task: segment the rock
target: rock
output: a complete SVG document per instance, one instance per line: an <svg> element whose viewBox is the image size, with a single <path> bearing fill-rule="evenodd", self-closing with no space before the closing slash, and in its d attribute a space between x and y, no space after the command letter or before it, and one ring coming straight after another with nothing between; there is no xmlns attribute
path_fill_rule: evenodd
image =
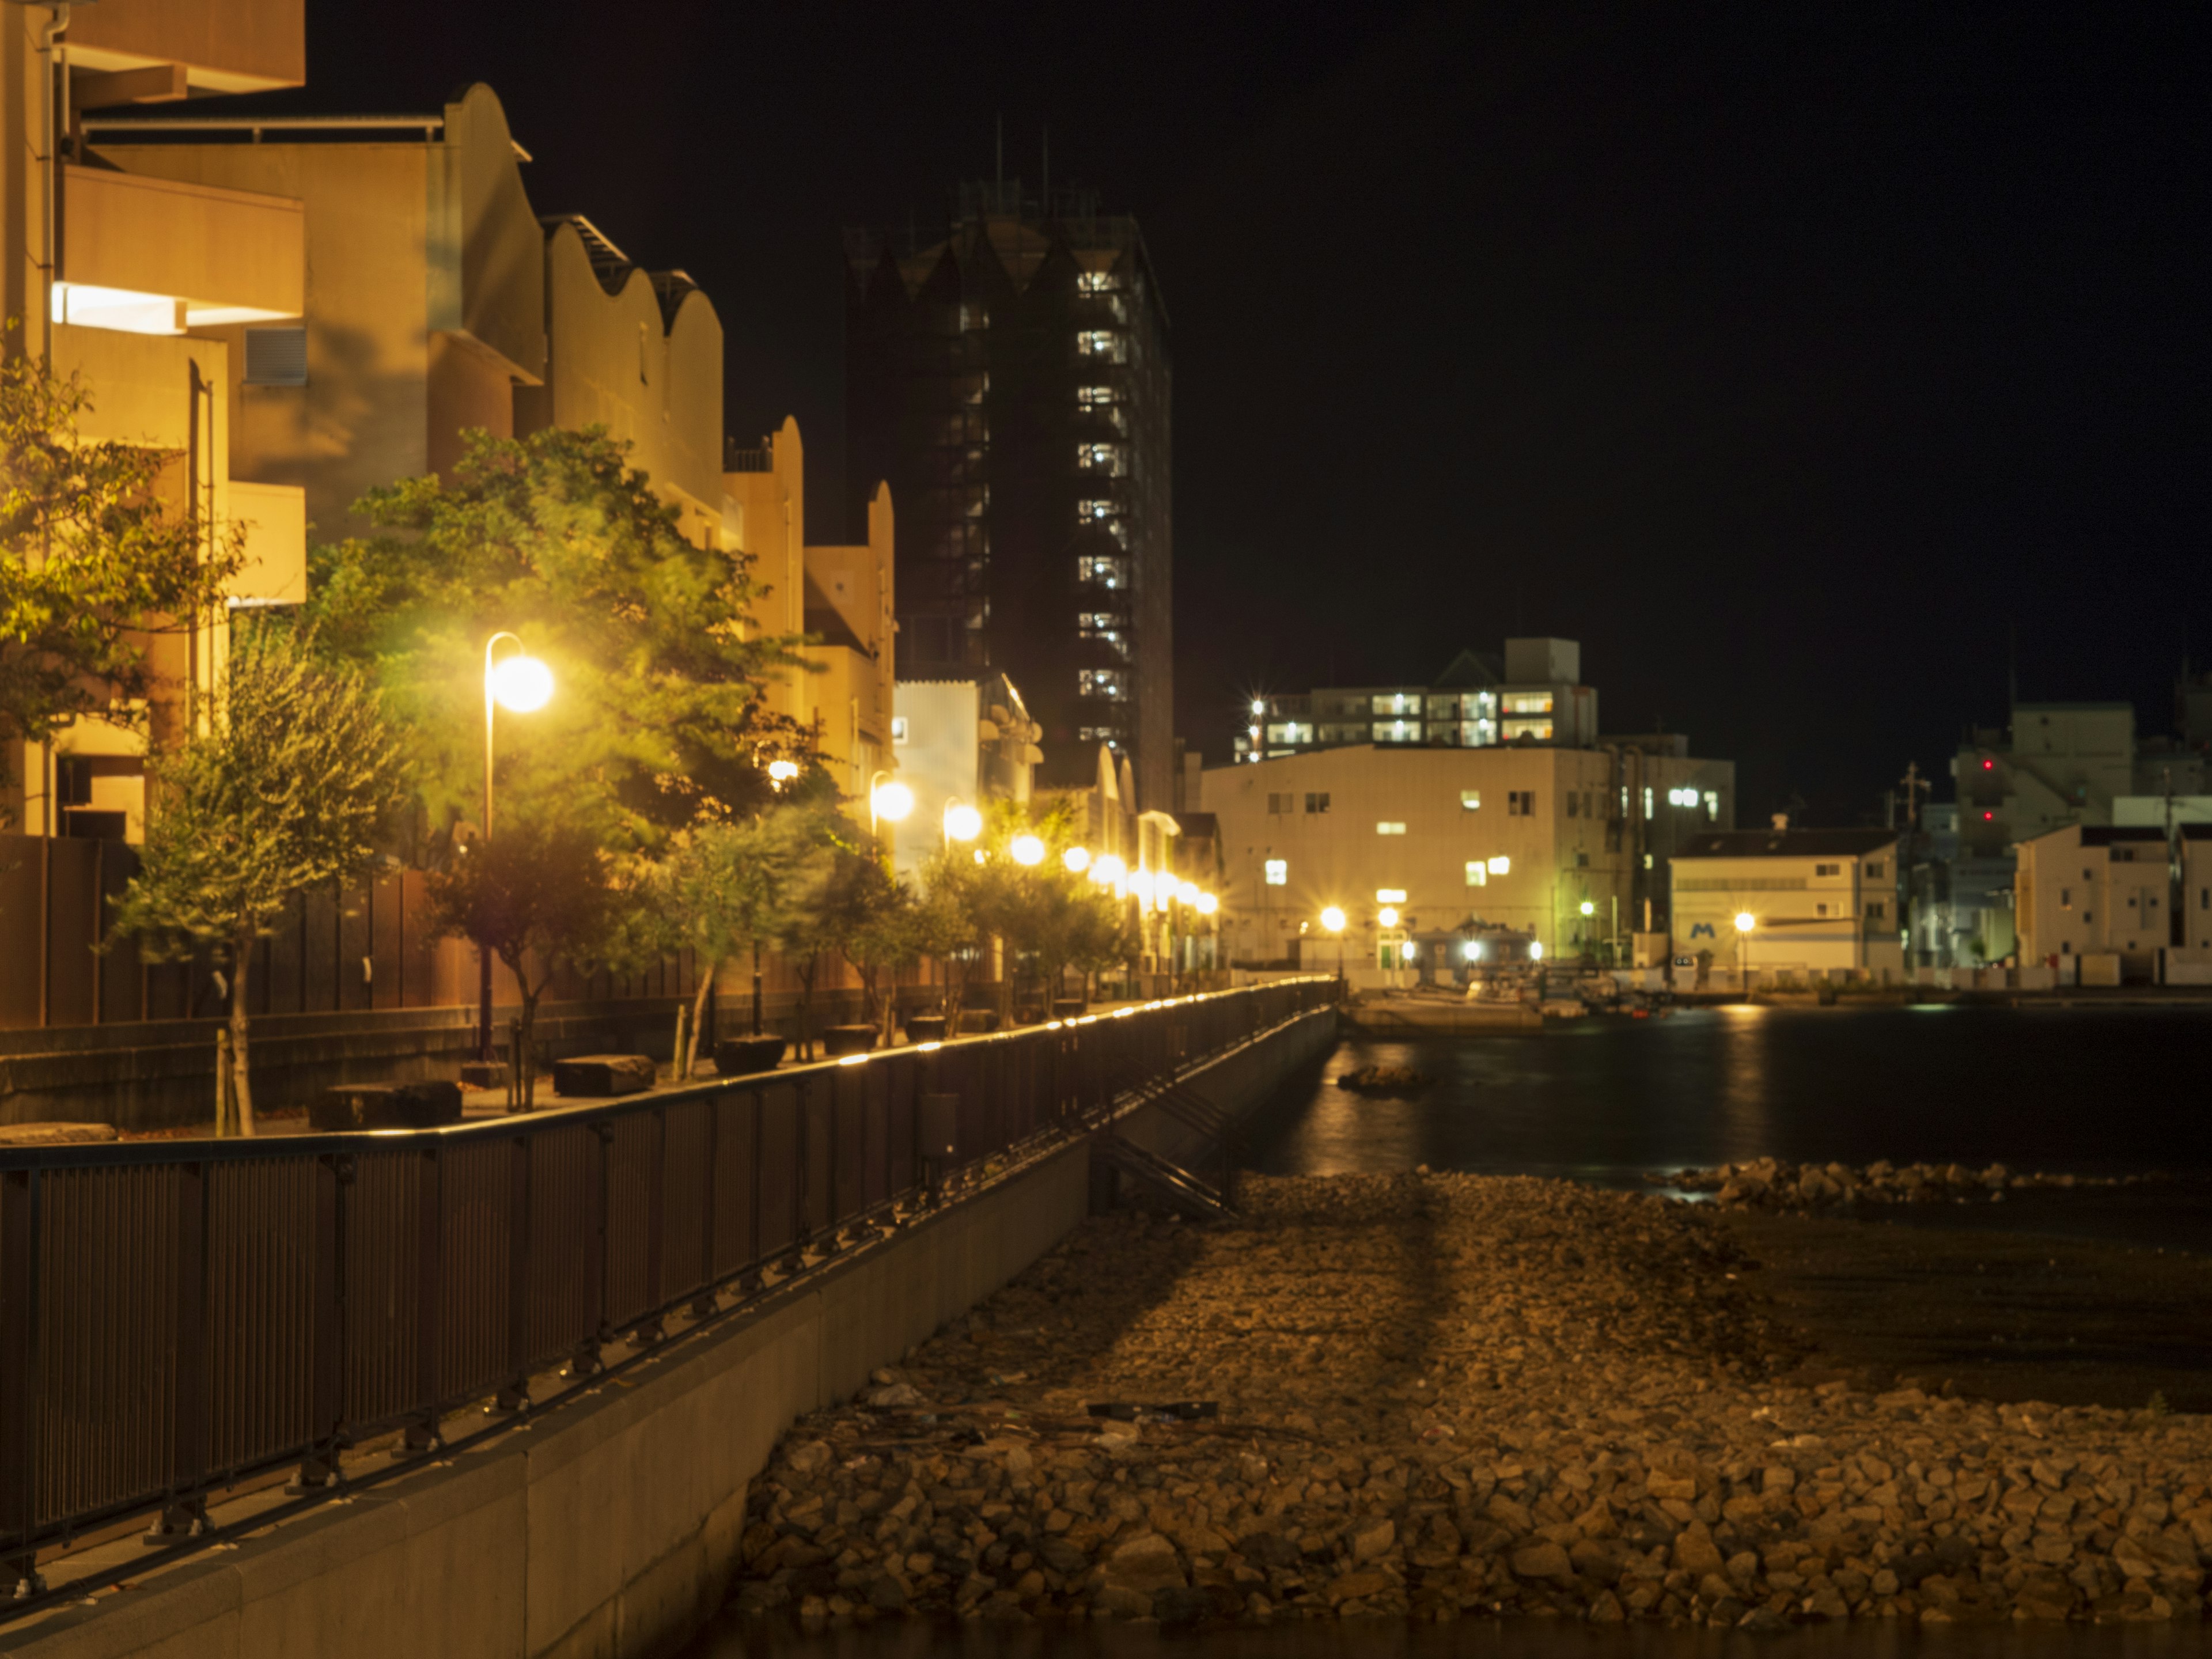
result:
<svg viewBox="0 0 2212 1659"><path fill-rule="evenodd" d="M1760 1606L1751 1608L1737 1622L1737 1628L1756 1632L1778 1632L1793 1628L1788 1620L1768 1607Z"/></svg>
<svg viewBox="0 0 2212 1659"><path fill-rule="evenodd" d="M1144 1618L1152 1616L1153 1600L1152 1593L1124 1585L1109 1583L1100 1589L1093 1599L1092 1607L1101 1611L1121 1618Z"/></svg>
<svg viewBox="0 0 2212 1659"><path fill-rule="evenodd" d="M904 1382L893 1382L886 1386L873 1389L866 1396L867 1404L877 1408L884 1409L919 1407L926 1403L923 1396L910 1384Z"/></svg>
<svg viewBox="0 0 2212 1659"><path fill-rule="evenodd" d="M1511 1570L1517 1577L1552 1580L1565 1583L1573 1581L1574 1570L1566 1550L1555 1542L1547 1540L1515 1550L1510 1558Z"/></svg>
<svg viewBox="0 0 2212 1659"><path fill-rule="evenodd" d="M1213 1600L1205 1590L1173 1585L1158 1590L1152 1597L1152 1614L1163 1625L1193 1623L1213 1612Z"/></svg>
<svg viewBox="0 0 2212 1659"><path fill-rule="evenodd" d="M829 1445L818 1440L801 1443L787 1450L786 1462L794 1472L803 1474L811 1474L820 1471L829 1464L832 1455Z"/></svg>
<svg viewBox="0 0 2212 1659"><path fill-rule="evenodd" d="M1171 1540L1156 1533L1144 1534L1115 1549L1104 1562L1107 1584L1149 1593L1170 1587L1182 1587L1187 1582L1182 1565Z"/></svg>
<svg viewBox="0 0 2212 1659"><path fill-rule="evenodd" d="M1395 1525L1387 1518L1362 1528L1354 1532L1350 1540L1353 1560L1361 1564L1371 1561L1389 1551L1395 1540Z"/></svg>
<svg viewBox="0 0 2212 1659"><path fill-rule="evenodd" d="M1296 1546L1276 1534L1261 1532L1248 1534L1237 1541L1237 1551L1249 1562L1258 1567L1287 1569L1295 1567L1300 1560L1300 1553Z"/></svg>
<svg viewBox="0 0 2212 1659"><path fill-rule="evenodd" d="M1698 1577L1723 1572L1726 1561L1709 1534L1701 1524L1687 1528L1674 1539L1672 1547L1673 1563L1678 1568Z"/></svg>
<svg viewBox="0 0 2212 1659"><path fill-rule="evenodd" d="M1395 1582L1389 1574L1376 1569L1362 1569L1339 1575L1328 1583L1326 1593L1332 1606L1378 1594L1393 1587Z"/></svg>

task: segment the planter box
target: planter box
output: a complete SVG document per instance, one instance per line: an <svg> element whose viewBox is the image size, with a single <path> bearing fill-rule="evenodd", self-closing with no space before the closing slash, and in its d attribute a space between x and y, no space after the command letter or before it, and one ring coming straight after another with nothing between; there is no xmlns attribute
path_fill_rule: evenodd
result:
<svg viewBox="0 0 2212 1659"><path fill-rule="evenodd" d="M647 1055L604 1054L557 1060L553 1066L553 1086L556 1096L576 1097L609 1097L643 1091L652 1087L656 1079L655 1063Z"/></svg>
<svg viewBox="0 0 2212 1659"><path fill-rule="evenodd" d="M326 1133L386 1129L421 1129L459 1122L463 1114L459 1084L447 1079L393 1085L348 1085L327 1089L309 1108L310 1127Z"/></svg>
<svg viewBox="0 0 2212 1659"><path fill-rule="evenodd" d="M996 1010L967 1010L961 1016L961 1030L964 1033L984 1033L995 1032L1000 1029L1000 1018Z"/></svg>
<svg viewBox="0 0 2212 1659"><path fill-rule="evenodd" d="M875 1048L878 1037L877 1027L866 1024L834 1026L828 1028L823 1034L824 1053L831 1058L869 1052Z"/></svg>
<svg viewBox="0 0 2212 1659"><path fill-rule="evenodd" d="M720 1040L714 1046L713 1057L715 1072L721 1076L744 1076L772 1071L780 1064L787 1047L786 1039L773 1035Z"/></svg>
<svg viewBox="0 0 2212 1659"><path fill-rule="evenodd" d="M1055 999L1051 1005L1051 1012L1054 1018L1064 1020L1077 1018L1083 1015L1087 1006L1086 1001L1082 998Z"/></svg>
<svg viewBox="0 0 2212 1659"><path fill-rule="evenodd" d="M910 1016L904 1021L904 1028L910 1043L943 1041L946 1034L946 1016L939 1014L917 1014Z"/></svg>

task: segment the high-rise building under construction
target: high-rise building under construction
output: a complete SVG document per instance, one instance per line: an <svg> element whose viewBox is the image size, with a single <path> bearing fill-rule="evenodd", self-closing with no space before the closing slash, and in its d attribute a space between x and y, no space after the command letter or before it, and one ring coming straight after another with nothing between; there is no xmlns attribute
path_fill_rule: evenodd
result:
<svg viewBox="0 0 2212 1659"><path fill-rule="evenodd" d="M890 481L896 521L896 586L901 678L999 670L1013 679L1042 732L1042 785L1093 781L1100 743L1131 761L1144 808L1167 807L1172 764L1170 381L1166 312L1135 220L1101 214L1091 192L1066 189L1039 198L1011 180L961 185L942 234L849 231L847 350L848 478Z"/></svg>

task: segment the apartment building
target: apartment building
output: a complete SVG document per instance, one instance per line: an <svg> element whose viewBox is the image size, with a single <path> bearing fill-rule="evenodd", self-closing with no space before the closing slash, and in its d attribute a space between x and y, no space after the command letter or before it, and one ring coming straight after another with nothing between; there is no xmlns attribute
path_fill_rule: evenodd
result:
<svg viewBox="0 0 2212 1659"><path fill-rule="evenodd" d="M1516 744L1581 747L1601 742L1596 689L1580 683L1580 647L1576 641L1541 637L1507 640L1501 657L1462 650L1431 684L1322 687L1302 693L1261 696L1253 700L1234 748L1238 762L1277 759L1322 749L1360 745L1432 744L1471 748Z"/></svg>
<svg viewBox="0 0 2212 1659"><path fill-rule="evenodd" d="M1543 746L1338 746L1201 772L1201 799L1187 805L1215 818L1223 872L1222 924L1231 960L1334 959L1319 920L1333 906L1346 913L1348 960L1382 965L1386 945L1393 964L1452 946L1470 926L1509 927L1531 934L1554 955L1608 954L1626 961L1628 936L1648 928L1646 902L1663 923L1663 891L1650 889L1679 843L1716 824L1725 826L1734 809L1734 765L1668 752Z"/></svg>
<svg viewBox="0 0 2212 1659"><path fill-rule="evenodd" d="M2116 955L2118 974L2125 979L2154 979L2159 953L2207 931L2197 913L2207 903L2204 862L2185 858L2180 921L2177 923L2172 864L2168 835L2162 827L2067 824L2019 842L2014 902L2021 962L2061 968L2063 979L2075 959ZM2186 832L2204 826L2184 826L2183 848L2193 849L2208 844Z"/></svg>
<svg viewBox="0 0 2212 1659"><path fill-rule="evenodd" d="M1674 854L1670 908L1672 943L1678 975L1686 957L1702 980L1741 985L1770 976L1895 975L1903 971L1897 832L1887 830L1790 830L1779 823L1767 830L1720 831L1697 836Z"/></svg>

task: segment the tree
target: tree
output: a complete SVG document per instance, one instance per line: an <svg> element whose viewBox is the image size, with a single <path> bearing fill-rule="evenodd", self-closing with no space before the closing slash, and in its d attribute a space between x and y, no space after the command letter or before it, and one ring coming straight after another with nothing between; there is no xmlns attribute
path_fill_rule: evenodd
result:
<svg viewBox="0 0 2212 1659"><path fill-rule="evenodd" d="M723 963L749 948L754 976L753 1030L758 1036L761 1022L759 988L761 946L787 931L826 875L827 853L812 810L802 805L778 805L750 819L710 821L681 833L653 878L656 908L667 927L670 945L692 950L698 979L684 1073L695 1068L708 997Z"/></svg>
<svg viewBox="0 0 2212 1659"><path fill-rule="evenodd" d="M244 559L244 531L234 526L213 532L173 509L163 475L172 459L151 447L81 439L77 420L90 409L89 395L77 375L58 379L38 360L19 351L0 361L0 737L43 744L78 718L142 729L158 681L146 647L155 635L191 631L216 608Z"/></svg>
<svg viewBox="0 0 2212 1659"><path fill-rule="evenodd" d="M247 1042L251 951L303 890L352 883L372 866L378 830L405 793L402 757L377 696L357 671L318 659L307 641L279 623L250 629L234 644L204 732L155 763L154 799L141 867L118 908L118 929L144 935L155 957L186 956L194 940L212 941L228 954L232 1082L243 1130L255 1130Z"/></svg>
<svg viewBox="0 0 2212 1659"><path fill-rule="evenodd" d="M461 842L451 863L428 878L428 922L436 935L466 937L498 957L514 976L522 1005L515 1063L524 1110L534 1104L533 1026L539 1002L562 960L582 966L631 954L621 930L626 915L612 859L592 835L572 825L504 822L495 837Z"/></svg>
<svg viewBox="0 0 2212 1659"><path fill-rule="evenodd" d="M888 1044L895 1021L896 979L900 969L917 960L921 953L912 892L886 871L878 858L861 854L841 853L825 895L826 934L861 981L866 1021L878 1029Z"/></svg>
<svg viewBox="0 0 2212 1659"><path fill-rule="evenodd" d="M760 695L769 677L806 667L793 638L762 635L749 618L757 597L747 556L687 542L678 519L602 428L554 428L513 441L472 432L454 469L371 491L355 508L381 533L314 550L313 609L335 646L376 669L422 757L427 804L441 823L470 819L481 805L483 742L481 676L486 641L497 630L513 631L555 670L558 692L500 756L501 814L588 825L608 844L658 849L686 824L750 817L777 801L764 763L806 750L807 734L768 709Z"/></svg>
<svg viewBox="0 0 2212 1659"><path fill-rule="evenodd" d="M957 847L931 854L921 863L922 888L910 921L919 950L935 960L940 977L940 999L948 1035L957 1035L969 983L978 967L987 961L993 937L979 907L979 871L970 850Z"/></svg>

